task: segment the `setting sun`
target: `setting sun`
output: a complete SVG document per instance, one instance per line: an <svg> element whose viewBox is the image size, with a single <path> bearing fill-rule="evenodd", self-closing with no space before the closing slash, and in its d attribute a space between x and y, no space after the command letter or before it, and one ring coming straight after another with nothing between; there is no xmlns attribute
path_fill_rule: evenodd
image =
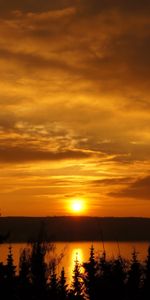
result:
<svg viewBox="0 0 150 300"><path fill-rule="evenodd" d="M70 208L72 212L77 214L82 213L84 213L85 209L85 202L84 200L79 198L74 198L76 199L72 199L71 202Z"/></svg>

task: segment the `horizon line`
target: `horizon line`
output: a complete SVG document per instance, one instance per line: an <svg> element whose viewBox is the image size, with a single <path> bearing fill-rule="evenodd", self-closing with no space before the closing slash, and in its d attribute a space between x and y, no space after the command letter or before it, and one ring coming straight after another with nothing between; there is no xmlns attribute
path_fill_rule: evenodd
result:
<svg viewBox="0 0 150 300"><path fill-rule="evenodd" d="M0 219L3 218L114 218L118 219L123 218L121 219L129 218L136 219L134 218L139 219L150 219L150 215L149 217L139 216L94 216L86 215L88 216L82 215L50 215L44 216L36 215L38 216L30 215L0 215Z"/></svg>

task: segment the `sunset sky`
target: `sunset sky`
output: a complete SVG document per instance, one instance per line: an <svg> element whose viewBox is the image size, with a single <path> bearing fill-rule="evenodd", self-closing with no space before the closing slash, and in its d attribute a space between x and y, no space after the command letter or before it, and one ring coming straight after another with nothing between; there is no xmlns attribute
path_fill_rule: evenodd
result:
<svg viewBox="0 0 150 300"><path fill-rule="evenodd" d="M150 43L150 0L144 0L43 0L0 0L0 207L2 215L31 215L35 216L70 215L69 207L71 199L80 198L85 202L86 208L83 214L94 216L145 216L150 217Z"/></svg>

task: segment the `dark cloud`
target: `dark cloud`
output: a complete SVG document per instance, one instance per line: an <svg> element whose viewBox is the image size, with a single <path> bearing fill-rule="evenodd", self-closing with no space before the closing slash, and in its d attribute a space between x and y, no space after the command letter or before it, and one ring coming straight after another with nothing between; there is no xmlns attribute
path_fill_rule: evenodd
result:
<svg viewBox="0 0 150 300"><path fill-rule="evenodd" d="M126 131L126 134L122 135L121 134L122 130L125 131L125 129L119 128L121 129L118 128L116 132L111 132L109 127L108 132L104 131L103 133L103 127L99 129L99 135L101 139L98 142L96 138L95 139L91 137L85 141L76 141L78 142L78 146L82 148L83 149L89 149L92 151L97 151L106 154L105 158L105 160L107 156L108 161L112 161L124 164L129 164L135 161L139 161L148 160L150 156L150 148L149 141L145 142L142 141L142 137L140 136L141 140L134 136L134 131L137 132L137 130L142 131L140 124L138 124L138 128L137 129L137 124L132 124L127 124L131 126L132 126L132 136L130 132ZM103 134L107 135L108 140L102 140L105 136ZM145 120L145 129L146 129L148 125L148 121L146 122ZM115 129L116 131L116 127L114 127Z"/></svg>
<svg viewBox="0 0 150 300"><path fill-rule="evenodd" d="M57 59L51 58L47 58L47 59L40 54L33 53L29 53L17 52L6 49L2 49L1 47L0 52L1 61L3 59L11 61L18 64L18 67L23 67L27 70L29 71L39 69L47 69L52 70L57 69L61 70L61 69L65 72L69 70L69 72L74 71L74 69L72 70L71 66L68 65L67 62L64 62L58 58Z"/></svg>
<svg viewBox="0 0 150 300"><path fill-rule="evenodd" d="M150 101L149 99L145 100L147 99L141 99L138 97L134 96L130 96L130 99L126 100L122 105L123 108L128 110L131 111L131 110L138 111L140 110L142 114L142 111L146 111L149 112L150 108Z"/></svg>
<svg viewBox="0 0 150 300"><path fill-rule="evenodd" d="M126 178L113 178L101 179L97 179L90 182L90 185L97 187L100 186L104 186L108 187L106 186L118 185L122 185L130 183L132 180L133 182L133 179L128 177L129 178L124 177Z"/></svg>
<svg viewBox="0 0 150 300"><path fill-rule="evenodd" d="M150 5L149 0L122 0L124 1L117 0L111 1L113 0L100 0L102 1L96 0L91 1L89 0L76 0L73 2L69 0L56 0L58 1L45 0L43 3L43 0L29 0L31 1L21 0L23 1L16 0L10 1L12 0L3 1L5 0L0 0L0 4L1 12L7 12L11 11L20 10L26 12L42 12L42 11L63 9L69 6L73 5L78 7L80 11L84 12L94 13L101 12L107 10L117 9L123 11L123 12L127 11L128 12L135 13L138 11L142 12L140 11L146 12L150 7Z"/></svg>
<svg viewBox="0 0 150 300"><path fill-rule="evenodd" d="M38 14L16 17L16 24L14 16L14 21L4 24L11 27L6 29L13 35L16 40L21 39L22 47L11 49L11 47L1 47L0 52L2 59L13 61L20 66L33 74L37 72L37 70L41 70L41 78L43 75L42 69L46 69L50 73L54 70L66 73L73 79L77 76L79 80L86 80L91 82L95 86L106 93L110 90L128 90L133 88L135 94L135 86L139 86L143 93L144 87L147 91L149 87L147 79L149 74L150 61L149 56L150 48L149 27L150 25L149 18L143 18L142 12L142 8L148 11L150 4L146 1L95 1L78 1L86 10L89 6L90 13L93 7L95 13L98 9L108 9L109 7L110 12L103 12L103 14L96 17L95 21L91 18L84 15L85 10L82 16L77 13L70 11L59 16L59 19L56 11L49 15L48 12L51 1L46 1L47 14L41 15L40 8ZM133 16L122 16L120 12L113 13L116 7L124 11L134 11ZM32 51L24 48L28 48L24 43L23 38L31 44ZM33 7L36 7L36 3L31 1ZM66 8L67 2L62 1ZM25 1L22 5L28 7ZM56 1L59 7L59 1Z"/></svg>
<svg viewBox="0 0 150 300"><path fill-rule="evenodd" d="M147 12L148 9L150 9L150 4L148 0L142 0L144 1L138 0L121 0L123 1L117 0L113 0L115 1L109 0L100 0L102 1L96 0L91 1L89 0L80 0L79 2L79 6L82 12L85 11L89 13L89 14L94 13L99 13L108 10L114 10L116 9L122 11L124 14L124 12L133 13L131 14L138 12Z"/></svg>
<svg viewBox="0 0 150 300"><path fill-rule="evenodd" d="M0 127L3 131L3 129L8 130L13 129L15 125L16 120L15 113L11 111L8 111L4 109L1 109L0 116Z"/></svg>
<svg viewBox="0 0 150 300"><path fill-rule="evenodd" d="M53 10L62 9L68 6L68 5L70 1L68 0L56 0L58 1L45 0L43 3L43 0L37 0L39 1L33 0L28 1L24 0L23 1L15 0L12 1L10 0L4 1L6 0L0 0L0 8L1 14L3 13L7 13L13 11L33 12L40 12L49 10Z"/></svg>
<svg viewBox="0 0 150 300"><path fill-rule="evenodd" d="M133 198L141 200L150 200L150 176L146 176L148 177L141 178L130 184L125 188L124 189L117 192L116 192L109 194L116 197L127 198Z"/></svg>
<svg viewBox="0 0 150 300"><path fill-rule="evenodd" d="M7 147L3 148L1 146L0 153L0 159L1 163L24 163L28 162L45 161L54 161L65 160L76 159L76 160L89 158L91 157L91 153L84 151L73 150L55 151L56 152L33 149L29 149L24 146L23 148L19 147L15 147L11 148L12 147L6 148Z"/></svg>

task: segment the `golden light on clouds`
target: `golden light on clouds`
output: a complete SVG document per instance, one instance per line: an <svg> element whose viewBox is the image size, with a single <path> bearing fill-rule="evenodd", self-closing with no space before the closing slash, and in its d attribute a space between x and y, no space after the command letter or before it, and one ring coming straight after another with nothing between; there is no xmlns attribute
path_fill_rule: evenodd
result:
<svg viewBox="0 0 150 300"><path fill-rule="evenodd" d="M150 4L147 0L113 0L76 0L72 2L68 0L42 1L10 0L6 1L0 0L0 155L0 207L3 215L67 215L65 203L66 199L72 199L79 195L84 199L88 199L88 210L84 210L84 214L103 216L113 215L118 216L150 216L150 135L149 131L150 109L150 87L149 83L150 71L150 34L149 30L150 20L149 16Z"/></svg>

